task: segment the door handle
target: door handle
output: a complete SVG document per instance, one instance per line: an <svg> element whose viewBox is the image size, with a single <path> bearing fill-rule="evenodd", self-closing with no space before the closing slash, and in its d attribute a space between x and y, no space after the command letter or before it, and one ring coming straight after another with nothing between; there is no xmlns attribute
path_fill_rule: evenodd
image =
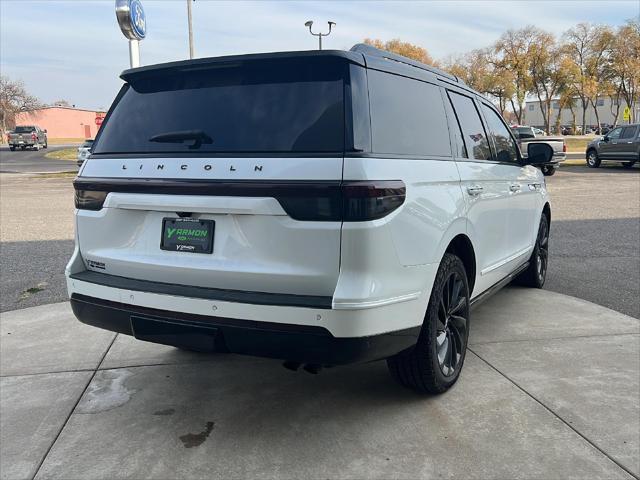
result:
<svg viewBox="0 0 640 480"><path fill-rule="evenodd" d="M510 187L510 191L512 192L516 192L520 191L521 187L521 185L519 184L511 184Z"/></svg>
<svg viewBox="0 0 640 480"><path fill-rule="evenodd" d="M478 185L467 186L467 191L469 195L476 196L482 193L484 189L482 186Z"/></svg>

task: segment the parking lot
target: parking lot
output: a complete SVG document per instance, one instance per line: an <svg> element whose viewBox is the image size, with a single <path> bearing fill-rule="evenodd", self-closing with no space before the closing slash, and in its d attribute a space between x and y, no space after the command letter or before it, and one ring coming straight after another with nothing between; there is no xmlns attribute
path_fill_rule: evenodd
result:
<svg viewBox="0 0 640 480"><path fill-rule="evenodd" d="M317 375L285 370L278 361L235 356L189 353L88 327L74 320L67 304L62 271L73 247L72 175L0 174L1 221L2 320L0 324L1 478L321 478L640 478L640 321L640 171L610 167L594 170L572 165L546 179L553 198L550 271L544 291L509 287L474 311L469 353L460 381L449 393L436 397L420 397L397 386L388 376L384 362L329 369Z"/></svg>

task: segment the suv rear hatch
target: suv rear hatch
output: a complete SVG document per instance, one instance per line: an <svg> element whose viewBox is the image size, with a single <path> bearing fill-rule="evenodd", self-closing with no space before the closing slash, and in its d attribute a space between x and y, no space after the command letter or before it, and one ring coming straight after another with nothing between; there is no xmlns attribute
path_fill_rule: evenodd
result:
<svg viewBox="0 0 640 480"><path fill-rule="evenodd" d="M352 119L351 73L363 57L348 52L308 52L204 59L125 71L122 76L126 82L106 117L89 157L75 182L78 246L87 270L127 279L183 286L331 297L339 276L343 160L345 151L357 150Z"/></svg>

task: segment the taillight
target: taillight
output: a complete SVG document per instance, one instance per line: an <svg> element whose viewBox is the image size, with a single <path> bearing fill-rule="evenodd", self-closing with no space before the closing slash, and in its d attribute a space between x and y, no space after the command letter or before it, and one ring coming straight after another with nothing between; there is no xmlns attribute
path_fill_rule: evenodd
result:
<svg viewBox="0 0 640 480"><path fill-rule="evenodd" d="M108 192L102 191L79 190L75 190L75 207L79 209L90 210L95 210L93 211L101 210L102 208Z"/></svg>
<svg viewBox="0 0 640 480"><path fill-rule="evenodd" d="M149 179L143 181L130 179L77 179L74 183L76 209L100 210L109 192L158 194L171 195L235 196L246 197L274 197L292 219L302 221L343 221L348 222L367 221L379 219L391 213L404 203L406 195L406 185L400 180L345 181L263 181L179 180Z"/></svg>
<svg viewBox="0 0 640 480"><path fill-rule="evenodd" d="M383 181L347 181L340 183L332 183L324 185L320 182L300 187L301 192L291 191L283 191L280 195L274 192L274 196L279 202L288 215L295 220L308 221L341 221L350 222L375 220L384 217L402 205L405 199L406 191L405 184L401 181L397 180Z"/></svg>
<svg viewBox="0 0 640 480"><path fill-rule="evenodd" d="M567 151L567 147L566 143L563 142L563 153L566 153Z"/></svg>
<svg viewBox="0 0 640 480"><path fill-rule="evenodd" d="M33 141L36 141L37 137L36 133L32 132L31 136Z"/></svg>
<svg viewBox="0 0 640 480"><path fill-rule="evenodd" d="M404 203L406 194L406 189L405 184L401 181L397 180L395 181L360 181L346 182L342 184L343 204L343 212L342 217L343 221L366 221L378 219L383 217L394 211Z"/></svg>

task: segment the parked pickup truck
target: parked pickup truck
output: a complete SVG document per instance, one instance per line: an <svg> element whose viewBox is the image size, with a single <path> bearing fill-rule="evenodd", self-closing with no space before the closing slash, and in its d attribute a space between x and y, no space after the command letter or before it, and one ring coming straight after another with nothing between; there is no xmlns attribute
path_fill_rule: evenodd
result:
<svg viewBox="0 0 640 480"><path fill-rule="evenodd" d="M545 143L551 146L554 152L551 162L540 167L545 176L549 176L554 174L560 162L566 160L566 144L563 137L553 137L545 135L542 130L529 126L512 126L512 130L519 144L523 157L526 157L527 147L529 143Z"/></svg>
<svg viewBox="0 0 640 480"><path fill-rule="evenodd" d="M27 148L31 148L35 150L48 147L47 130L43 130L36 126L16 126L14 130L8 133L8 143L11 151L13 151L17 148L24 150Z"/></svg>

